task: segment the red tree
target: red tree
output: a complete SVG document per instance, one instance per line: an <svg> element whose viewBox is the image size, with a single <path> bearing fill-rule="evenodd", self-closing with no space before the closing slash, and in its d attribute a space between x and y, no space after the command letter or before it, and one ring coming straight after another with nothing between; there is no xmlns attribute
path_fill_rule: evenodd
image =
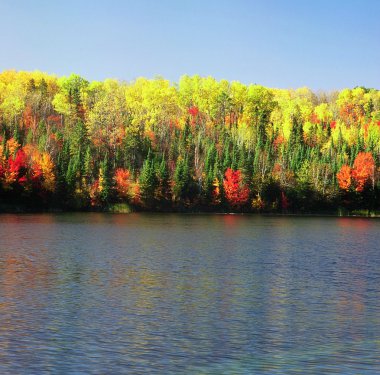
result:
<svg viewBox="0 0 380 375"><path fill-rule="evenodd" d="M129 196L130 192L130 187L131 183L130 178L130 174L129 170L120 168L118 168L115 172L114 178L115 182L115 187L120 197L125 198Z"/></svg>
<svg viewBox="0 0 380 375"><path fill-rule="evenodd" d="M7 182L10 183L17 182L22 185L27 182L26 171L27 173L27 163L26 156L25 152L21 149L19 149L16 154L14 158L11 155L8 159L8 165L7 176L8 174Z"/></svg>
<svg viewBox="0 0 380 375"><path fill-rule="evenodd" d="M248 186L242 182L241 172L239 170L235 171L230 168L229 167L225 173L225 177L223 183L224 190L225 196L229 204L233 207L238 208L247 203L249 196L250 192Z"/></svg>
<svg viewBox="0 0 380 375"><path fill-rule="evenodd" d="M355 182L356 186L356 191L361 192L363 191L366 184L367 184L371 179L373 183L374 177L375 163L372 154L369 152L360 152L355 159L353 168L352 172L352 176Z"/></svg>
<svg viewBox="0 0 380 375"><path fill-rule="evenodd" d="M188 113L193 117L196 117L198 115L199 111L198 107L194 106L193 106L188 109Z"/></svg>
<svg viewBox="0 0 380 375"><path fill-rule="evenodd" d="M343 190L348 191L351 185L351 168L347 165L343 165L340 170L337 174L337 176L339 187Z"/></svg>

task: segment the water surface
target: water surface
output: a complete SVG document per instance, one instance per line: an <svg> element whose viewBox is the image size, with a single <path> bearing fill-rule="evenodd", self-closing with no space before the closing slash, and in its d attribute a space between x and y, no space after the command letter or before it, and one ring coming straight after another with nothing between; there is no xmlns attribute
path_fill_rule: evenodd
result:
<svg viewBox="0 0 380 375"><path fill-rule="evenodd" d="M230 215L97 214L0 215L0 374L329 374L380 374L380 221L367 219L275 217Z"/></svg>

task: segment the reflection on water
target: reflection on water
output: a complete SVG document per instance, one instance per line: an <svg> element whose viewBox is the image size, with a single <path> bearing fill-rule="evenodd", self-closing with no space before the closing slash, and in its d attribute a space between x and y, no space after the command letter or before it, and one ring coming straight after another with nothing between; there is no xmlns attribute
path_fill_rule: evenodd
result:
<svg viewBox="0 0 380 375"><path fill-rule="evenodd" d="M379 236L380 221L360 219L258 217L235 215L150 215L64 214L60 215L0 215L0 374L33 374L54 373L113 374L125 373L144 374L255 374L373 374L380 370L380 268Z"/></svg>

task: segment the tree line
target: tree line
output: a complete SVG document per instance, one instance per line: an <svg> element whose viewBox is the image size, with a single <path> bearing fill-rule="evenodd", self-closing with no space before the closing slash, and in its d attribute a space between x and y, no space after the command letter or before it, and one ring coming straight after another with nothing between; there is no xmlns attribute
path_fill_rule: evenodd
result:
<svg viewBox="0 0 380 375"><path fill-rule="evenodd" d="M292 90L266 88L259 85L245 85L238 82L218 81L211 77L183 76L177 84L160 77L153 79L140 78L130 83L111 80L90 82L76 74L60 78L40 72L5 71L0 74L0 208L9 205L33 206L37 208L84 209L105 209L123 203L140 210L186 210L264 212L303 212L332 211L338 208L377 210L380 205L380 90L361 87L334 92L313 92L307 88Z"/></svg>

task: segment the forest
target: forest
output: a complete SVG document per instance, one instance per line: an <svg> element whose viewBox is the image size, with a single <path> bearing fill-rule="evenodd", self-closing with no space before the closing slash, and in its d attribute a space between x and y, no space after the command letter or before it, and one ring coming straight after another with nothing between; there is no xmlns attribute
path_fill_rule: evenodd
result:
<svg viewBox="0 0 380 375"><path fill-rule="evenodd" d="M380 90L362 87L330 92L314 92L307 88L279 89L197 76L182 76L177 84L160 77L152 79L139 78L131 83L111 79L90 82L77 74L62 78L37 71L31 72L9 70L0 73L0 211L16 209L51 210L132 210L210 212L314 213L354 212L359 209L374 212L380 209Z"/></svg>

